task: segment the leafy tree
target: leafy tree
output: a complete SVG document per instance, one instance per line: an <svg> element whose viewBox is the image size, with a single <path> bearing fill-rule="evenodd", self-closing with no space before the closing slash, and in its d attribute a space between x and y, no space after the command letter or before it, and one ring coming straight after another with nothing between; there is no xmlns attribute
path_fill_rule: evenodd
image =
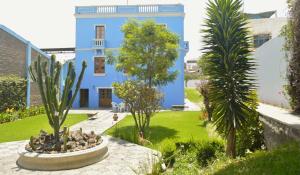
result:
<svg viewBox="0 0 300 175"><path fill-rule="evenodd" d="M286 89L288 94L290 98L290 105L294 111L296 113L300 113L300 88L299 90L300 84L300 51L299 53L300 47L300 0L288 0L288 3L291 17L287 25L283 28L282 33L284 37L285 35L286 42L284 46L284 50L285 49L287 54L286 55L289 61L289 64L287 74L288 84Z"/></svg>
<svg viewBox="0 0 300 175"><path fill-rule="evenodd" d="M150 122L150 118L152 117L155 112L159 110L162 97L162 95L153 88L149 88L146 84L140 83L136 81L130 81L130 80L123 83L115 83L113 84L114 90L116 95L123 100L128 105L136 126L139 132L139 136L144 139L144 136L149 127Z"/></svg>
<svg viewBox="0 0 300 175"><path fill-rule="evenodd" d="M135 79L135 81L129 80L121 84L116 82L114 85L115 93L119 98L123 99L126 104L129 105L130 111L140 132L142 138L149 126L151 117L159 108L162 96L154 87L157 86L162 86L176 79L178 72L170 69L175 63L178 56L179 40L177 35L167 30L167 28L150 20L141 22L135 20L131 20L121 27L124 34L124 40L121 47L119 55L116 59L113 59L113 54L108 52L108 56L111 63L115 63L117 71L125 71L130 79Z"/></svg>
<svg viewBox="0 0 300 175"><path fill-rule="evenodd" d="M204 39L206 46L204 49L208 57L207 73L210 84L210 97L214 107L213 119L218 131L222 133L226 136L227 142L226 154L231 157L236 157L236 132L247 124L247 119L252 114L253 110L246 105L249 104L251 100L250 93L253 88L254 90L253 77L254 65L252 57L250 59L250 36L246 27L247 21L241 10L243 4L241 0L211 0L208 2L207 13L208 18L205 20Z"/></svg>
<svg viewBox="0 0 300 175"><path fill-rule="evenodd" d="M169 81L170 82L174 81L177 75L177 71L169 70L175 63L178 56L179 39L177 35L167 30L167 28L161 25L157 24L153 21L149 20L148 21L140 22L133 20L131 20L123 26L122 29L124 33L124 39L123 43L121 47L120 54L116 62L116 66L117 70L126 72L130 76L135 77L139 80L142 81L150 87L162 85L166 85Z"/></svg>
<svg viewBox="0 0 300 175"><path fill-rule="evenodd" d="M187 85L188 81L192 80L196 80L200 78L200 76L199 72L191 72L193 73L189 72L185 72L184 75L185 87L187 87Z"/></svg>

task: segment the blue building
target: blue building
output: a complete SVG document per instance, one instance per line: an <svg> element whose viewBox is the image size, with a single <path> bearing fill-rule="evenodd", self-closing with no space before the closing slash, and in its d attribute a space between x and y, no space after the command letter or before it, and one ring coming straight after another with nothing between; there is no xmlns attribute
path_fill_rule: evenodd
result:
<svg viewBox="0 0 300 175"><path fill-rule="evenodd" d="M173 105L184 105L184 58L188 50L188 42L184 41L184 6L180 4L174 4L172 5L138 5L116 6L79 6L75 8L76 26L76 56L75 60L76 70L76 74L80 73L82 60L86 60L88 65L80 90L73 105L74 108L100 108L111 107L111 102L121 103L121 100L116 97L113 92L112 83L126 81L126 74L116 71L114 65L107 64L105 61L105 51L110 50L114 52L118 52L124 38L120 28L130 19L133 18L137 20L153 20L159 24L165 25L170 31L176 33L180 38L179 58L177 60L175 65L172 69L178 70L179 74L176 80L166 86L158 88L163 92L165 96L162 107L169 108Z"/></svg>

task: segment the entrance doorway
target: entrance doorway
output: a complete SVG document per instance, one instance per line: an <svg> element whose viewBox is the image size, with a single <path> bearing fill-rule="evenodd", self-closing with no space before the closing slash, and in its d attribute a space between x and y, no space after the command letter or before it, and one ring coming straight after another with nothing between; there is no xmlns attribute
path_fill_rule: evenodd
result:
<svg viewBox="0 0 300 175"><path fill-rule="evenodd" d="M85 108L89 106L89 89L80 89L80 106L81 108Z"/></svg>
<svg viewBox="0 0 300 175"><path fill-rule="evenodd" d="M112 89L108 88L102 88L100 89L99 90L99 107L109 108L112 107Z"/></svg>

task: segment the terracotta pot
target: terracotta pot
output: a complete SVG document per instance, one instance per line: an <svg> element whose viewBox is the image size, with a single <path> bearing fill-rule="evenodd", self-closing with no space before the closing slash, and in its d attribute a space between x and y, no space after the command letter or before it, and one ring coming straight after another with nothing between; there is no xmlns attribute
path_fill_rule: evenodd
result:
<svg viewBox="0 0 300 175"><path fill-rule="evenodd" d="M118 115L115 113L113 116L113 120L116 121L118 120Z"/></svg>

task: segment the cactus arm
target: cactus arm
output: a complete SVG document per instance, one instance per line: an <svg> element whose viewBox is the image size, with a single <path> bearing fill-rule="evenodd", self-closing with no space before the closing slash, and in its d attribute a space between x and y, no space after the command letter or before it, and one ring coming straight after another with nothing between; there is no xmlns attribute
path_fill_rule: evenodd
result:
<svg viewBox="0 0 300 175"><path fill-rule="evenodd" d="M37 75L38 73L37 79L37 83L38 83L41 96L45 109L49 122L49 123L52 127L53 123L53 122L51 118L49 109L47 101L45 95L43 84L43 74L41 68L41 58L39 55L37 62L35 64Z"/></svg>
<svg viewBox="0 0 300 175"><path fill-rule="evenodd" d="M61 125L63 124L66 118L71 107L80 88L80 87L83 77L85 71L87 66L87 63L84 61L83 60L81 72L77 82L75 91L72 97L70 102L67 107L66 112L64 114L62 122L59 124Z"/></svg>
<svg viewBox="0 0 300 175"><path fill-rule="evenodd" d="M61 102L59 112L60 110L60 116L62 116L67 102L66 101L67 98L70 90L72 87L71 85L70 87L71 76L72 74L72 70L73 68L71 63L69 63L67 77L65 81L65 85L63 91L63 93L61 99L62 99Z"/></svg>
<svg viewBox="0 0 300 175"><path fill-rule="evenodd" d="M32 81L36 82L37 81L36 76L33 70L32 66L29 66L29 73L32 80Z"/></svg>

